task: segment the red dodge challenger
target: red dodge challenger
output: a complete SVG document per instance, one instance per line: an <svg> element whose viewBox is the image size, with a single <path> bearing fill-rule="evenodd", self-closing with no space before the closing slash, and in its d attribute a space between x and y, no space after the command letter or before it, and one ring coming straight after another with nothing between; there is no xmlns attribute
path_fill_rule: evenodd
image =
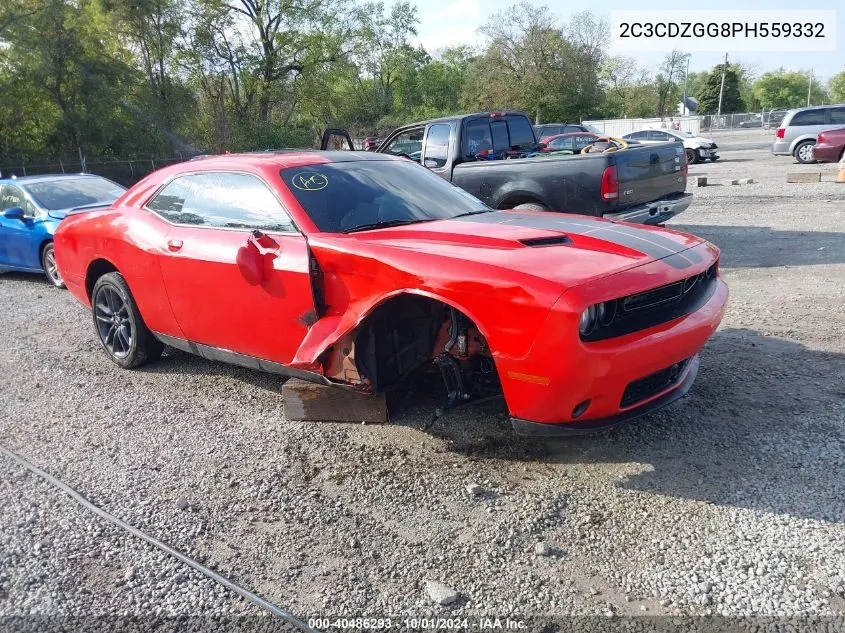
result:
<svg viewBox="0 0 845 633"><path fill-rule="evenodd" d="M92 309L95 331L109 357L122 368L135 368L158 357L165 344L206 357L366 393L385 392L424 366L442 374L449 406L502 390L516 431L526 434L559 435L589 432L639 416L678 399L690 389L699 367L698 353L722 319L728 292L718 270L719 249L696 237L670 230L539 211L496 211L413 162L379 153L289 151L285 152L208 157L159 170L138 183L108 209L74 214L61 222L54 239L59 270L72 294Z"/></svg>

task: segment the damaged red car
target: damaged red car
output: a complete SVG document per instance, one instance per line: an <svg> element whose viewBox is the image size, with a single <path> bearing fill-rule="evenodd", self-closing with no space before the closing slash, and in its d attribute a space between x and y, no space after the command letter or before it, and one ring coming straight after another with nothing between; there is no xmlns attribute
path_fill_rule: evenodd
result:
<svg viewBox="0 0 845 633"><path fill-rule="evenodd" d="M159 357L165 344L208 358L367 393L389 391L426 366L442 373L448 407L502 391L516 431L536 435L576 434L611 426L673 402L690 390L699 366L698 354L723 317L728 291L718 272L719 249L697 237L665 229L541 211L496 211L411 161L376 153L295 151L204 158L159 170L138 183L106 210L78 212L62 222L55 235L58 268L72 294L92 309L94 329L107 355L122 368L134 368Z"/></svg>

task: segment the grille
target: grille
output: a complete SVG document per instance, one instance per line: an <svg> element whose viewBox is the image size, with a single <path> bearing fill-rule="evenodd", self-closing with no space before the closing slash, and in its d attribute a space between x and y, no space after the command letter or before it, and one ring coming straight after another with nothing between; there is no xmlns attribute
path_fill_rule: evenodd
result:
<svg viewBox="0 0 845 633"><path fill-rule="evenodd" d="M682 297L686 281L682 281L645 292L625 297L620 300L620 308L625 313L632 313L653 308L659 305L676 301Z"/></svg>
<svg viewBox="0 0 845 633"><path fill-rule="evenodd" d="M632 382L625 388L620 405L623 408L632 406L649 398L672 386L677 384L690 360L686 359L669 367Z"/></svg>
<svg viewBox="0 0 845 633"><path fill-rule="evenodd" d="M718 261L702 272L686 279L640 293L623 297L608 303L608 313L613 314L610 320L599 324L593 331L586 335L582 335L582 340L589 342L603 340L627 334L661 324L693 312L705 304L716 290Z"/></svg>

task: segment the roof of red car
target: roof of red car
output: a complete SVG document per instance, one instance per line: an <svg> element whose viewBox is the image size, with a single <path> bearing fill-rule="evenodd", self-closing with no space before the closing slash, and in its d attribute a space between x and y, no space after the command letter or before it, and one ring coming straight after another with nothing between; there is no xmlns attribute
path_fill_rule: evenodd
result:
<svg viewBox="0 0 845 633"><path fill-rule="evenodd" d="M387 154L378 154L371 152L345 151L327 151L290 149L248 153L211 155L198 157L180 165L184 168L189 169L200 165L204 166L225 167L235 165L248 165L265 167L269 165L281 168L332 162L348 162L366 160L393 160L397 158Z"/></svg>

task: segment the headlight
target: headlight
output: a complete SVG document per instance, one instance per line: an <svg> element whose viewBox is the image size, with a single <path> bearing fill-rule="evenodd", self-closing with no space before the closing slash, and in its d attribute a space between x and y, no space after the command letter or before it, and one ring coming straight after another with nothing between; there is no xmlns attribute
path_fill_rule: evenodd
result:
<svg viewBox="0 0 845 633"><path fill-rule="evenodd" d="M616 312L616 301L612 300L597 305L597 316L598 320L601 325L608 326L614 319Z"/></svg>
<svg viewBox="0 0 845 633"><path fill-rule="evenodd" d="M585 336L591 333L595 326L597 321L597 310L595 305L590 306L582 312L579 322L579 330L581 335Z"/></svg>

